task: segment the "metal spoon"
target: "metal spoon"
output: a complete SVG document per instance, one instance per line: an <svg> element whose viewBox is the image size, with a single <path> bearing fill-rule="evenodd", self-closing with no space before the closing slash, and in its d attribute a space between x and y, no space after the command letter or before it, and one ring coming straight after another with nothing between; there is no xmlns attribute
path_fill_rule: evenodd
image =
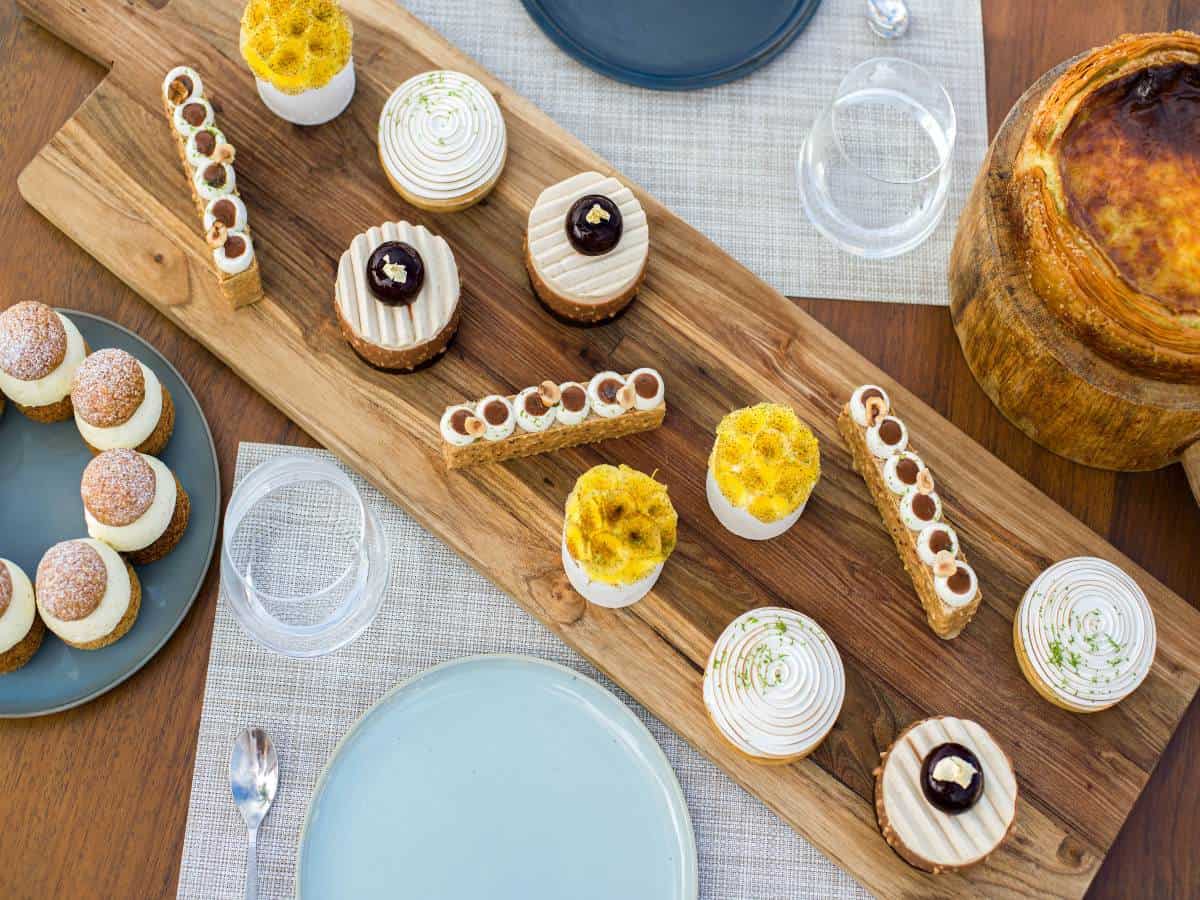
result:
<svg viewBox="0 0 1200 900"><path fill-rule="evenodd" d="M256 900L258 886L256 848L258 828L268 811L276 793L279 773L277 756L269 735L261 728L249 727L242 730L235 741L231 755L229 770L233 799L240 811L248 830L248 845L245 900Z"/></svg>

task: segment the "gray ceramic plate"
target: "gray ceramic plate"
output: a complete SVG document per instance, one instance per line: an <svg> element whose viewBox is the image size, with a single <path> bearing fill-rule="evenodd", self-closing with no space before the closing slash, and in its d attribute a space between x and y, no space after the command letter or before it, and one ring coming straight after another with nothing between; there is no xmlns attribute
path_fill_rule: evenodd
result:
<svg viewBox="0 0 1200 900"><path fill-rule="evenodd" d="M36 656L22 669L0 676L0 717L32 716L59 711L87 702L124 681L141 667L161 648L180 624L203 583L213 555L219 520L220 483L212 436L198 402L178 372L158 352L130 331L92 314L61 309L75 322L91 348L117 347L126 350L153 369L172 396L176 409L175 433L161 459L177 474L191 500L190 526L176 549L161 561L137 569L143 592L141 609L134 627L119 641L98 651L71 649L48 632ZM0 555L18 563L32 579L43 552L56 542L86 535L79 489L81 473L91 457L72 420L48 425L29 421L9 404L0 421Z"/></svg>

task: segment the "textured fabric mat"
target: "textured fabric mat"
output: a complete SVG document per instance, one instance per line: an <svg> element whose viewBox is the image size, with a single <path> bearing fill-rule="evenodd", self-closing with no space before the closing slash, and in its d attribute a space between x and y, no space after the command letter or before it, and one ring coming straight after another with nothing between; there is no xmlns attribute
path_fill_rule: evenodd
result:
<svg viewBox="0 0 1200 900"><path fill-rule="evenodd" d="M980 0L908 0L913 17L909 33L895 42L878 38L867 28L863 0L824 0L808 27L781 56L747 78L715 88L681 93L652 91L621 84L591 71L557 48L535 25L518 0L401 0L402 4L523 95L776 289L790 296L948 304L947 269L955 225L987 147L987 121ZM800 206L795 173L799 147L810 125L832 97L842 77L857 63L875 56L897 56L925 66L947 87L957 112L958 134L945 219L925 244L907 255L884 261L864 261L835 248L812 227Z"/></svg>
<svg viewBox="0 0 1200 900"><path fill-rule="evenodd" d="M314 660L289 660L257 646L240 628L222 595L216 613L177 897L204 900L243 896L246 833L228 788L228 759L234 736L246 725L261 725L269 730L279 754L281 775L277 798L259 833L260 898L291 898L299 832L314 785L339 739L360 715L398 681L437 663L472 653L524 652L567 665L611 688L644 722L667 755L681 783L695 829L702 897L744 900L870 897L857 883L603 676L406 514L353 473L349 473L381 519L392 550L392 571L386 599L376 622L354 642L335 654ZM295 453L326 453L279 446L245 443L240 445L235 480L239 482L257 463ZM303 563L297 562L297 576L304 577Z"/></svg>

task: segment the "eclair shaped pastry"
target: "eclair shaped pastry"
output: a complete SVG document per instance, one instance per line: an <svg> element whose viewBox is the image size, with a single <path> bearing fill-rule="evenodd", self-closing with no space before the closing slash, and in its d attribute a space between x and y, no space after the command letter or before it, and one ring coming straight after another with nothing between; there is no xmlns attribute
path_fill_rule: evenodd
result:
<svg viewBox="0 0 1200 900"><path fill-rule="evenodd" d="M206 98L199 74L189 67L178 66L167 73L162 85L162 97L198 213L201 218L222 292L235 308L256 302L263 296L257 259L244 205L238 193L234 163L235 151L216 124L213 107Z"/></svg>

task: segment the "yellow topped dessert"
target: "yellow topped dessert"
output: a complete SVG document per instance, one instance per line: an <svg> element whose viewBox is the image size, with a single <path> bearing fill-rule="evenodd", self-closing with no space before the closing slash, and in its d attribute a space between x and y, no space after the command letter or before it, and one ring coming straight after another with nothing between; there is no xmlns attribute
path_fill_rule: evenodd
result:
<svg viewBox="0 0 1200 900"><path fill-rule="evenodd" d="M629 585L655 573L673 551L676 543L677 515L669 498L666 486L647 475L626 466L599 465L579 477L566 502L565 547L570 556L584 571L589 579L609 585Z"/></svg>
<svg viewBox="0 0 1200 900"><path fill-rule="evenodd" d="M296 94L325 87L346 66L351 57L352 29L348 18L334 0L250 0L241 19L240 51L256 76L286 94Z"/></svg>

